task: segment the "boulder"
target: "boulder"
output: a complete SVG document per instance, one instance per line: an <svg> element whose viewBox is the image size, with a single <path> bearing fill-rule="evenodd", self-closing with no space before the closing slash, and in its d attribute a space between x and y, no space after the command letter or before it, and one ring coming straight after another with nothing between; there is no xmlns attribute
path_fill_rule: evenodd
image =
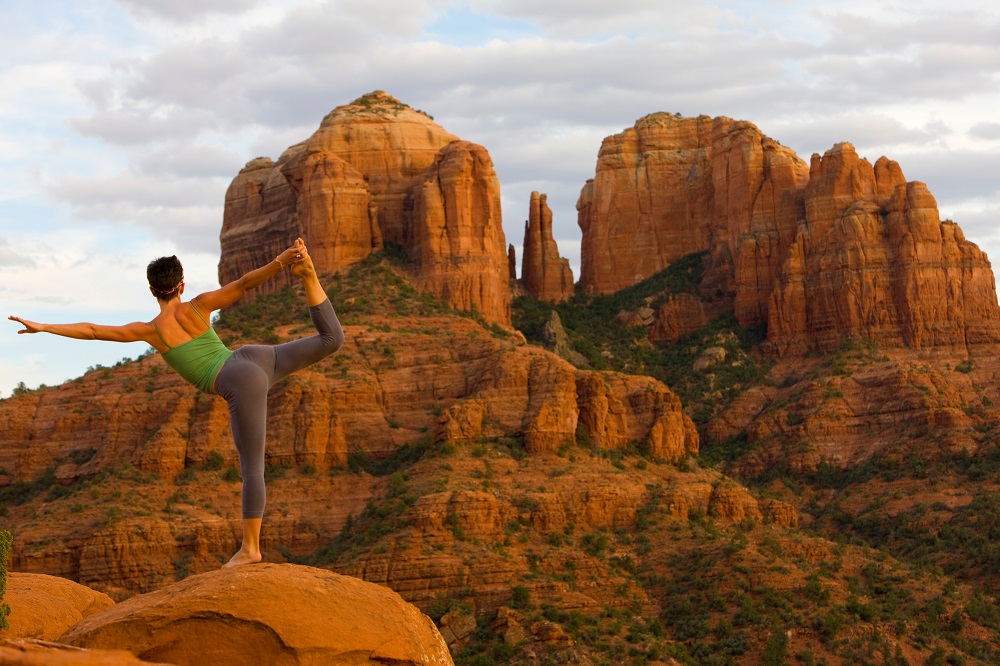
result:
<svg viewBox="0 0 1000 666"><path fill-rule="evenodd" d="M10 605L9 629L3 632L5 638L23 638L50 641L59 637L70 627L82 619L113 606L115 602L107 595L66 579L44 574L9 572L5 602Z"/></svg>
<svg viewBox="0 0 1000 666"><path fill-rule="evenodd" d="M85 648L126 649L142 658L184 665L255 663L282 664L373 664L424 665L453 664L446 645L431 620L390 589L324 570L289 564L257 564L199 574L147 594L128 599L107 610L84 619L60 638L62 642Z"/></svg>

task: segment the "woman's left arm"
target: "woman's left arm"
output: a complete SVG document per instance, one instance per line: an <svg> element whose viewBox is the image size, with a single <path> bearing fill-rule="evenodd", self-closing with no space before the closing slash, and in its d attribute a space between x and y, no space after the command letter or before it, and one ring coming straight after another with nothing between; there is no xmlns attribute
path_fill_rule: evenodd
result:
<svg viewBox="0 0 1000 666"><path fill-rule="evenodd" d="M47 333L75 339L112 341L125 343L130 342L148 341L154 331L150 323L136 322L120 326L112 326L102 325L85 322L66 324L45 324L35 322L14 316L9 316L10 320L20 323L24 328L18 334Z"/></svg>
<svg viewBox="0 0 1000 666"><path fill-rule="evenodd" d="M201 310L210 311L218 310L230 305L241 297L248 291L263 284L275 276L285 267L300 262L305 251L305 244L299 237L292 246L279 254L276 258L269 263L247 273L219 289L197 295L192 301L196 303Z"/></svg>

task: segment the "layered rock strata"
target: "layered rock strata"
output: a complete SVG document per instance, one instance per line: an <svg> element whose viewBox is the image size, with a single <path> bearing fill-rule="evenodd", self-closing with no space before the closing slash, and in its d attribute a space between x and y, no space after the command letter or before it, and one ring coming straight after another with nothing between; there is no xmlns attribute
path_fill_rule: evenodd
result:
<svg viewBox="0 0 1000 666"><path fill-rule="evenodd" d="M531 192L529 204L529 218L525 224L525 229L522 262L522 284L527 292L546 302L561 302L570 298L575 290L573 276L568 259L561 258L552 231L552 212L547 204L546 195L538 192Z"/></svg>
<svg viewBox="0 0 1000 666"><path fill-rule="evenodd" d="M300 235L308 242L317 269L324 274L351 267L389 242L406 247L422 286L460 309L475 309L490 321L510 325L506 245L501 224L499 183L485 148L459 140L430 119L378 90L328 114L312 137L287 149L276 163L268 158L254 159L239 173L227 190L222 232L219 278L223 284L270 260ZM290 284L291 277L284 273L260 289L271 290Z"/></svg>
<svg viewBox="0 0 1000 666"><path fill-rule="evenodd" d="M653 379L579 370L550 352L518 344L515 337L497 337L470 319L455 317L412 318L369 316L365 326L346 326L347 341L338 354L274 387L269 403L266 462L271 468L309 468L319 473L311 483L269 493L268 536L294 552L311 552L322 545L320 534L336 534L350 515L360 513L379 488L355 475L329 475L355 458L382 459L429 437L443 447L500 437L518 438L531 453L555 453L585 438L598 451L620 449L632 442L646 442L655 458L674 461L698 452L698 433L673 393ZM0 467L8 472L2 481L33 483L51 469L53 486L66 489L98 477L107 480L90 491L109 503L87 521L93 527L66 535L59 543L13 551L15 568L52 573L119 593L154 590L177 571L218 567L217 556L234 548L239 536L239 480L197 490L198 501L187 500L173 480L217 461L216 468L237 467L224 399L198 393L168 370L157 355L126 366L93 372L80 380L0 403ZM24 525L19 538L36 543L46 541L44 525ZM130 495L128 504L113 495L133 484L142 486L143 499ZM184 511L191 521L182 530L173 521L176 511ZM282 512L280 501L299 508Z"/></svg>

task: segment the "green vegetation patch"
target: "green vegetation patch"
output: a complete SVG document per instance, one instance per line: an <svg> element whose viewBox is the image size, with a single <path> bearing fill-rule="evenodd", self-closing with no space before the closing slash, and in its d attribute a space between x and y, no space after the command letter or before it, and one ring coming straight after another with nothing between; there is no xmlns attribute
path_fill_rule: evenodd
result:
<svg viewBox="0 0 1000 666"><path fill-rule="evenodd" d="M686 256L653 276L633 286L610 295L590 296L580 291L567 302L553 305L529 296L518 296L512 303L512 323L531 343L544 344L542 332L553 311L558 313L573 350L582 355L590 368L651 376L665 383L676 393L695 422L701 425L745 389L762 381L768 367L750 352L764 339L765 329L746 330L740 327L731 311L718 317L699 330L671 344L653 344L647 339L648 329L644 326L624 327L615 319L621 312L633 312L647 306L655 311L673 294L685 293L696 294L704 272L703 262L706 252ZM719 346L726 352L726 359L704 372L693 371L693 366L707 347Z"/></svg>

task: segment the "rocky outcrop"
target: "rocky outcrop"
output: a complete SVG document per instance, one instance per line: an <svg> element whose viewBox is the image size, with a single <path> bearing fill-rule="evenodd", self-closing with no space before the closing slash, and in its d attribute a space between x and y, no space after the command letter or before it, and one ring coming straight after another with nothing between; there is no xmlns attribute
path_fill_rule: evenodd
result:
<svg viewBox="0 0 1000 666"><path fill-rule="evenodd" d="M568 259L561 258L552 231L552 210L547 206L546 195L532 191L529 204L529 218L526 222L523 248L521 280L525 290L545 302L561 302L570 298L574 291L574 282Z"/></svg>
<svg viewBox="0 0 1000 666"><path fill-rule="evenodd" d="M777 353L835 350L844 338L869 338L878 345L911 347L962 346L1000 341L1000 309L997 305L994 277L987 256L966 238L954 222L940 220L935 201L923 183L906 183L899 166L883 157L874 166L858 156L852 145L842 142L821 157L813 155L809 184L804 193L805 217L790 248L770 301L767 343Z"/></svg>
<svg viewBox="0 0 1000 666"><path fill-rule="evenodd" d="M590 292L602 294L618 291L656 273L683 256L702 251L710 251L709 268L702 287L712 293L717 291L733 301L742 325L764 320L772 280L780 267L785 247L792 242L802 203L795 195L806 183L809 167L791 151L765 136L753 124L722 117L679 118L664 112L644 117L623 132L605 139L599 152L595 178L583 187L577 205L579 225L583 233L580 282Z"/></svg>
<svg viewBox="0 0 1000 666"><path fill-rule="evenodd" d="M651 341L671 343L705 326L709 321L704 303L697 296L690 294L671 294L659 307L649 328L648 336Z"/></svg>
<svg viewBox="0 0 1000 666"><path fill-rule="evenodd" d="M23 638L49 641L57 639L70 627L85 617L104 610L114 605L114 601L107 595L66 579L43 574L8 572L7 589L4 600L11 608L12 612L9 618L9 628L2 633L5 638Z"/></svg>
<svg viewBox="0 0 1000 666"><path fill-rule="evenodd" d="M219 278L223 284L271 260L299 235L308 242L317 269L324 274L351 267L389 242L405 247L415 263L414 272L421 285L457 308L478 310L486 319L509 326L509 289L506 278L506 245L501 224L498 182L486 149L466 142L450 145L459 140L421 113L378 90L330 112L310 139L288 148L276 163L266 157L254 159L239 173L227 190L222 232ZM292 278L285 272L259 289L273 290L289 284Z"/></svg>
<svg viewBox="0 0 1000 666"><path fill-rule="evenodd" d="M292 565L258 564L200 574L148 594L137 596L81 621L60 638L62 642L86 648L126 649L141 658L162 660L181 665L240 663L246 660L248 647L252 645L254 661L261 663L313 664L353 664L444 665L453 663L447 647L432 621L390 589L319 569Z"/></svg>

